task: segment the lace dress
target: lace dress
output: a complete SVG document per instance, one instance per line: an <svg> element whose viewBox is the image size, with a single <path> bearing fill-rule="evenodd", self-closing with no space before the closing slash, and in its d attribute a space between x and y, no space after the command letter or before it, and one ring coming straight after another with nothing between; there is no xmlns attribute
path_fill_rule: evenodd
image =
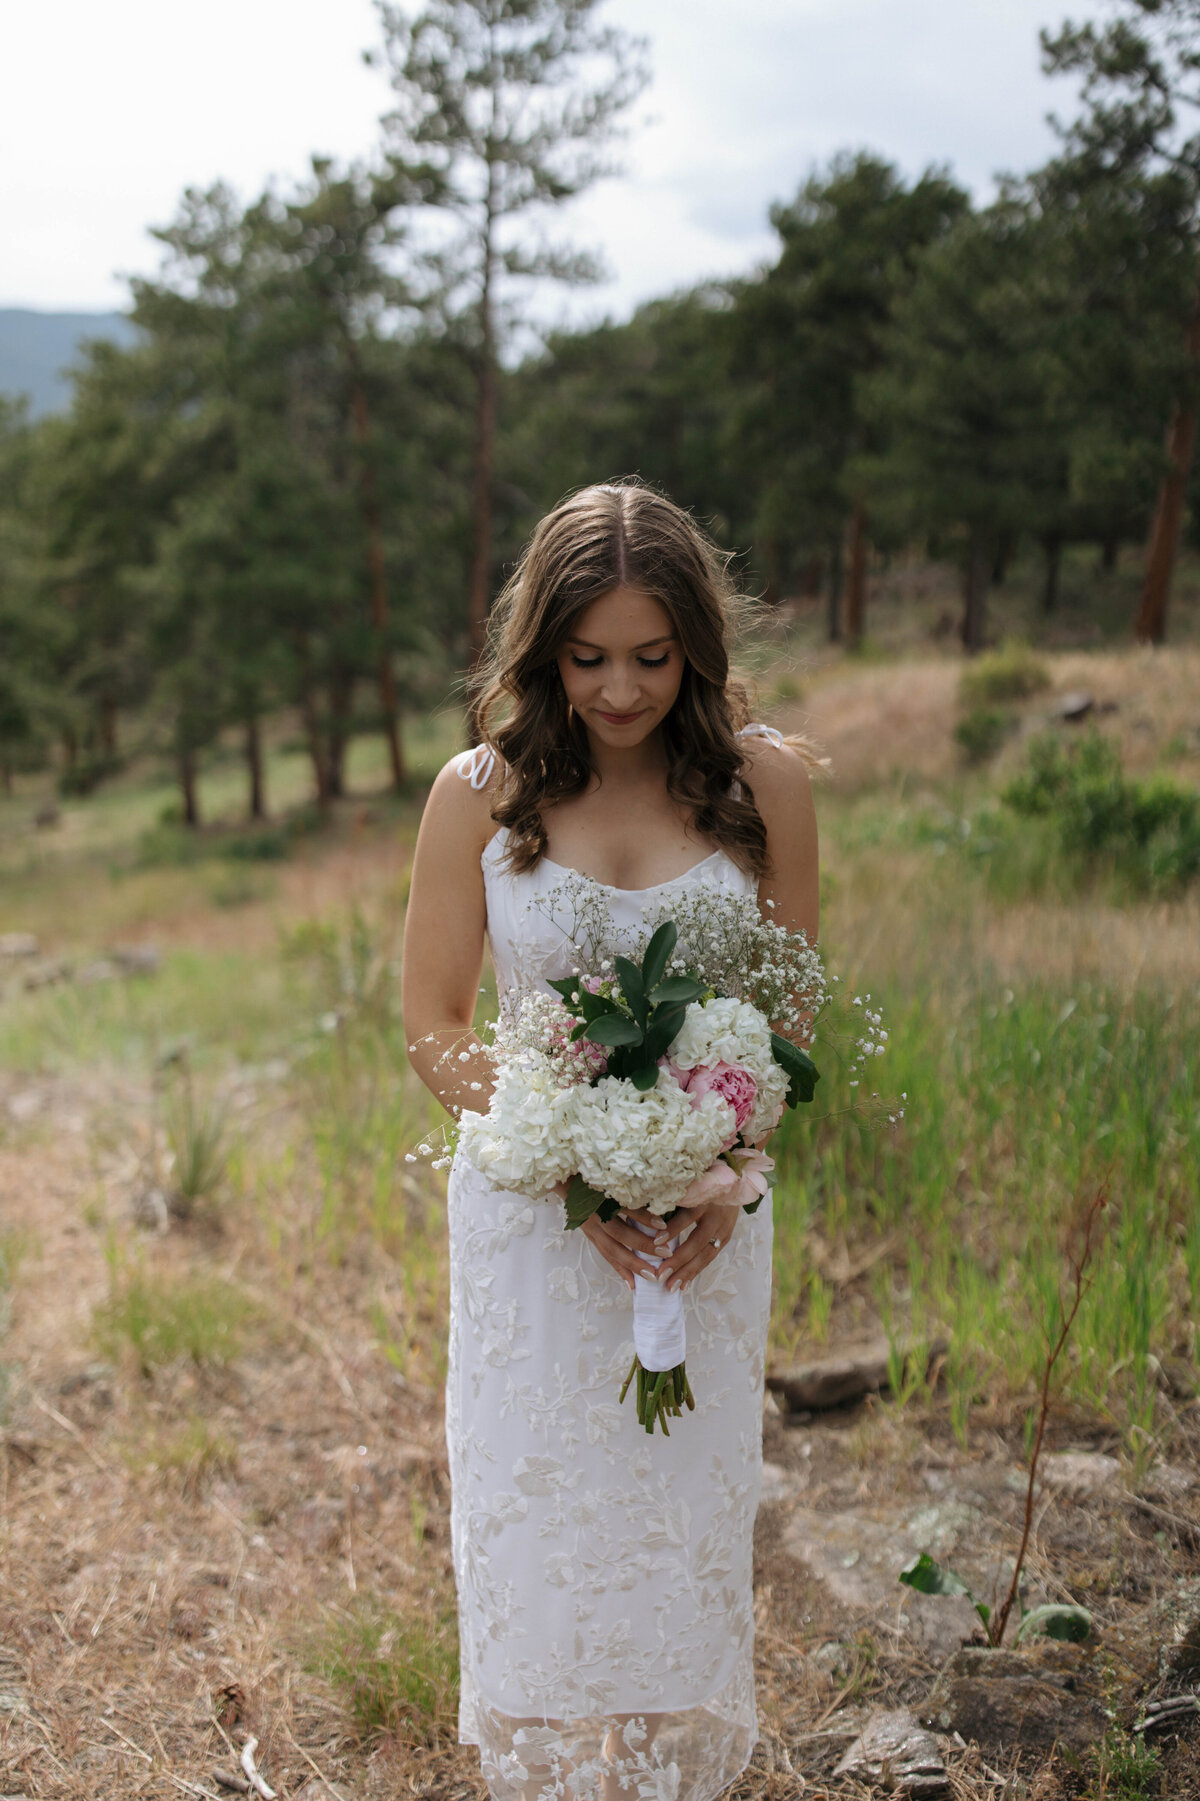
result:
<svg viewBox="0 0 1200 1801"><path fill-rule="evenodd" d="M771 1202L741 1218L729 1244L686 1292L688 1371L699 1404L666 1438L639 1430L631 1400L616 1402L633 1354L630 1291L581 1232L566 1232L562 1206L498 1191L459 1153L448 1181L451 1291L447 1415L461 1656L460 1740L479 1745L483 1773L494 1801L627 1796L640 1801L709 1801L744 1768L757 1736L752 1666L752 1531L760 1489L762 1392L771 1277ZM573 908L602 899L616 939L637 937L644 913L699 885L752 893L754 881L719 850L674 880L637 892L600 885L546 861L517 876L502 867L506 833L500 831L482 854L489 937L502 1003L525 987L571 973ZM482 786L480 752L459 767Z"/></svg>

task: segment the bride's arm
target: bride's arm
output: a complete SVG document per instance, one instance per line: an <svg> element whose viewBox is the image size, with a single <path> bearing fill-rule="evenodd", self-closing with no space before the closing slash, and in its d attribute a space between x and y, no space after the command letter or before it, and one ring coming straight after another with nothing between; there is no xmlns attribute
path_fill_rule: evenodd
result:
<svg viewBox="0 0 1200 1801"><path fill-rule="evenodd" d="M415 851L404 938L402 986L402 1008L410 1062L428 1088L456 1116L462 1109L485 1111L492 1089L491 1064L473 1027L482 968L486 910L480 855L493 829L487 795L460 777L454 760L439 773L426 804Z"/></svg>
<svg viewBox="0 0 1200 1801"><path fill-rule="evenodd" d="M793 749L756 742L747 754L749 782L766 829L770 871L759 883L757 898L765 915L791 932L804 931L810 944L817 943L819 920L819 870L817 824L810 779L805 763Z"/></svg>

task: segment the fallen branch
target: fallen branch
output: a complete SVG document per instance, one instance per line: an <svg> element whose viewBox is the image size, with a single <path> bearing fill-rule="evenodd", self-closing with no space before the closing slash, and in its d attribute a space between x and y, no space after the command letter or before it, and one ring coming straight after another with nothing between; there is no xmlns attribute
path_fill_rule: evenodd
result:
<svg viewBox="0 0 1200 1801"><path fill-rule="evenodd" d="M250 1783L238 1773L229 1771L216 1766L211 1772L212 1779L219 1787L233 1792L244 1793L251 1792Z"/></svg>
<svg viewBox="0 0 1200 1801"><path fill-rule="evenodd" d="M257 1737L251 1737L246 1742L240 1755L240 1766L251 1788L265 1801L276 1801L276 1792L266 1782L256 1768L254 1754L258 1746Z"/></svg>

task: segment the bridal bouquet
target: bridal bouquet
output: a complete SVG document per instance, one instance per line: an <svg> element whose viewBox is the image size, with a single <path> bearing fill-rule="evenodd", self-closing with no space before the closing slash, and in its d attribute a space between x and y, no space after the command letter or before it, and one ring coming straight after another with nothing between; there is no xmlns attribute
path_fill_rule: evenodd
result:
<svg viewBox="0 0 1200 1801"><path fill-rule="evenodd" d="M820 957L804 938L763 919L754 900L697 896L682 905L690 959L675 956L680 930L675 918L661 919L639 958L599 956L597 966L529 992L495 1031L496 1086L486 1114L463 1112L458 1127L459 1148L498 1186L542 1200L566 1182L566 1227L642 1208L685 1229L687 1211L718 1199L754 1211L768 1188L773 1162L759 1147L789 1107L812 1099L818 1071L798 1038L811 1036L812 1021L827 997ZM638 1419L648 1432L695 1404L686 1374L683 1296L647 1279L636 1284L634 1298L635 1359L620 1395L623 1400L636 1375Z"/></svg>

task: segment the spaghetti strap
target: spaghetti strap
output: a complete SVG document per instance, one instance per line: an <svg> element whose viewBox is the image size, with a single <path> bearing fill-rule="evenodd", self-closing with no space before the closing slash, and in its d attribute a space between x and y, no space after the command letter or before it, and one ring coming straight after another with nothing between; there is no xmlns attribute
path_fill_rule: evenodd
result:
<svg viewBox="0 0 1200 1801"><path fill-rule="evenodd" d="M782 748L785 743L785 739L778 729L758 721L745 725L736 735L741 738L750 737L760 737L769 741L777 748Z"/></svg>
<svg viewBox="0 0 1200 1801"><path fill-rule="evenodd" d="M496 752L489 746L482 743L463 753L455 761L456 772L460 778L469 781L471 788L478 791L485 788L495 768L496 762Z"/></svg>

